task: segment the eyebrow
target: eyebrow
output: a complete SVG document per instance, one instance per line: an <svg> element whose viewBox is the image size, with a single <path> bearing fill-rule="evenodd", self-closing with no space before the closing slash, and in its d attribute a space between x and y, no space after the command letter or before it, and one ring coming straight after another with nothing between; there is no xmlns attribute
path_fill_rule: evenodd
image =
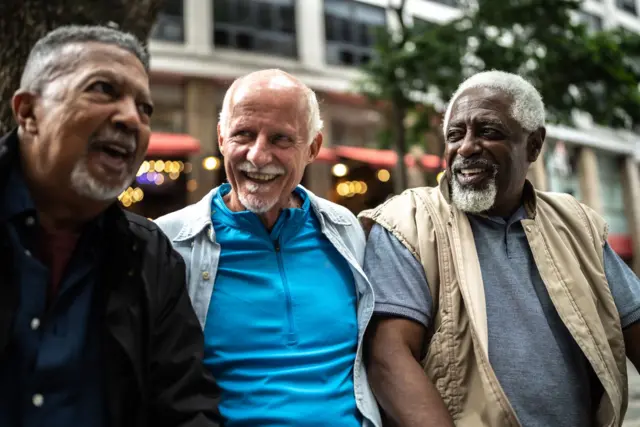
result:
<svg viewBox="0 0 640 427"><path fill-rule="evenodd" d="M502 127L507 127L505 123L503 121L496 117L478 117L480 118L476 118L476 121L481 123L484 124L496 125Z"/></svg>
<svg viewBox="0 0 640 427"><path fill-rule="evenodd" d="M109 70L101 69L91 73L82 79L80 86L83 87L89 83L89 82L97 77L105 78L113 81L120 86L128 85L132 88L136 96L153 107L154 103L150 91L121 76L120 75Z"/></svg>

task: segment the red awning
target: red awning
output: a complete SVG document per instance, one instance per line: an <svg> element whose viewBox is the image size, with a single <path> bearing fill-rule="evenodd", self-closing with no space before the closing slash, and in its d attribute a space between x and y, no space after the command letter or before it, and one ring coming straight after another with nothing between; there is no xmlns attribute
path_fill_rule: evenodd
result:
<svg viewBox="0 0 640 427"><path fill-rule="evenodd" d="M200 144L198 140L189 135L185 134L162 133L154 132L151 136L147 153L148 156L158 156L162 155L171 156L181 156L198 153L200 150Z"/></svg>
<svg viewBox="0 0 640 427"><path fill-rule="evenodd" d="M632 240L630 235L617 234L613 234L608 236L608 242L612 249L622 258L627 260L633 258L633 247Z"/></svg>
<svg viewBox="0 0 640 427"><path fill-rule="evenodd" d="M321 147L320 151L316 159L320 161L335 162L337 159L335 152L332 148Z"/></svg>
<svg viewBox="0 0 640 427"><path fill-rule="evenodd" d="M336 147L322 148L317 158L319 160L332 162L337 161L337 157L341 157L369 164L375 167L384 168L392 168L396 166L397 162L397 153L392 150L387 150L350 146L334 146ZM438 156L430 155L423 155L420 161L421 165L427 169L440 169L441 161ZM405 157L405 163L409 166L415 165L415 158L408 154Z"/></svg>

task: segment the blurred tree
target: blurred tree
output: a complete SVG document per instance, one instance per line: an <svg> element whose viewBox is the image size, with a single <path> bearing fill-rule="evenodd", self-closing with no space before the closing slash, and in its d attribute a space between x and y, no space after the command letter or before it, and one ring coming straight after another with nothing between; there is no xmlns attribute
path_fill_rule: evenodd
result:
<svg viewBox="0 0 640 427"><path fill-rule="evenodd" d="M120 29L133 33L142 40L146 42L163 0L102 0L98 1L80 0L0 0L0 135L8 131L15 126L11 111L10 100L14 92L18 89L21 73L31 48L39 38L59 26L70 24L86 25L116 23Z"/></svg>
<svg viewBox="0 0 640 427"><path fill-rule="evenodd" d="M594 31L579 21L581 0L475 0L469 3L461 1L462 16L442 25L417 22L410 26L401 19L398 28L390 31L381 31L378 36L377 57L364 67L365 77L359 84L361 91L373 99L386 101L396 113L393 117L392 132L393 145L399 154L406 152L406 143L426 145L428 152L439 155L443 153L443 137L439 148L429 147L426 143L427 131L439 132L439 117L433 118L434 106L440 109L466 77L483 70L496 69L518 73L528 79L540 90L547 108L549 122L573 125L576 112L588 113L595 124L638 131L640 127L640 36L620 28L604 31ZM395 10L394 16L404 15L404 1Z"/></svg>

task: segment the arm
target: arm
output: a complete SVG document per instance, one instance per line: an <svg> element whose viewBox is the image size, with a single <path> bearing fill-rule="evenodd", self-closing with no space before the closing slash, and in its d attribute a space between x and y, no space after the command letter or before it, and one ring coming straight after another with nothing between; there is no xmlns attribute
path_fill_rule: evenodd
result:
<svg viewBox="0 0 640 427"><path fill-rule="evenodd" d="M454 423L443 401L436 388L425 374L419 362L426 330L424 326L411 320L400 318L388 318L378 316L373 322L370 332L366 338L367 346L367 368L372 390L386 414L396 425L404 427L453 427Z"/></svg>
<svg viewBox="0 0 640 427"><path fill-rule="evenodd" d="M150 425L161 427L211 427L218 426L221 419L217 407L220 392L213 378L203 364L204 351L202 330L194 312L186 290L184 262L176 252L170 250L169 259L159 266L160 274L158 278L159 296L156 321L152 332L150 378L151 389L150 404Z"/></svg>
<svg viewBox="0 0 640 427"><path fill-rule="evenodd" d="M374 225L368 239L365 252L364 269L373 287L376 298L374 318L365 335L365 361L372 389L392 424L404 427L453 426L453 422L439 393L425 374L420 362L426 331L430 323L432 302L424 269L405 246L379 225Z"/></svg>
<svg viewBox="0 0 640 427"><path fill-rule="evenodd" d="M616 253L611 248L608 244L605 244L604 251L604 264L606 277L615 303L619 313L622 326L627 358L628 357L640 373L640 280Z"/></svg>

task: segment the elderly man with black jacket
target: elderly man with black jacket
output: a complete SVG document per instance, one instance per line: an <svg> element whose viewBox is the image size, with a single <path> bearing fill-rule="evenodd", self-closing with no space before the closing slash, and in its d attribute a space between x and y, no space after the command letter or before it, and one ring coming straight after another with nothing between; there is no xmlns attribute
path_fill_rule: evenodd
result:
<svg viewBox="0 0 640 427"><path fill-rule="evenodd" d="M135 37L107 27L61 27L42 38L34 47L25 66L20 87L11 101L18 127L0 140L0 425L4 427L61 426L121 427L164 426L208 427L217 425L216 385L202 366L203 342L201 329L186 292L184 262L156 226L145 219L122 211L116 204L117 195L128 187L144 157L150 136L150 119L153 109L149 91L149 56Z"/></svg>

